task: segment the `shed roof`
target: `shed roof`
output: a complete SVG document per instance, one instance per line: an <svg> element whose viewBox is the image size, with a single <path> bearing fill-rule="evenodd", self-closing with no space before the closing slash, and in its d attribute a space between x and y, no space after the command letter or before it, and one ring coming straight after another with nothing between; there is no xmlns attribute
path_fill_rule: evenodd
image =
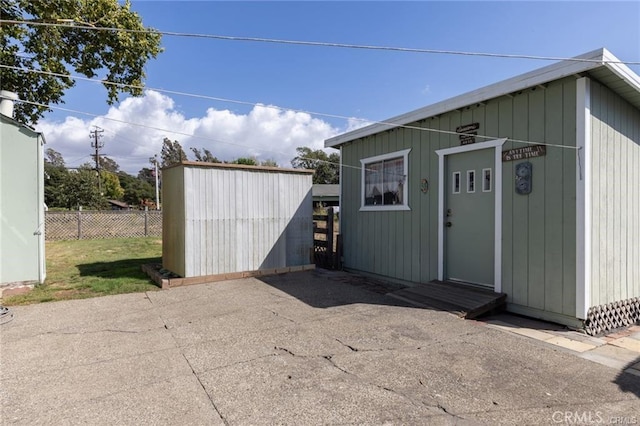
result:
<svg viewBox="0 0 640 426"><path fill-rule="evenodd" d="M124 209L128 209L129 207L129 205L125 202L120 201L116 200L107 200L107 202L111 205L119 207Z"/></svg>
<svg viewBox="0 0 640 426"><path fill-rule="evenodd" d="M258 166L228 163L215 163L191 161L184 161L168 166L162 168L165 169L183 166L189 167L210 168L230 169L255 171L285 173L302 174L314 174L314 170L298 168L300 169L282 168L278 167Z"/></svg>
<svg viewBox="0 0 640 426"><path fill-rule="evenodd" d="M37 131L33 128L10 117L0 113L0 122L8 123L25 130L33 136L35 137L39 136L44 143L44 137L42 133Z"/></svg>
<svg viewBox="0 0 640 426"><path fill-rule="evenodd" d="M312 197L339 197L340 188L339 184L313 184L312 189Z"/></svg>
<svg viewBox="0 0 640 426"><path fill-rule="evenodd" d="M411 123L457 109L483 102L487 100L509 94L540 85L573 75L579 76L586 75L590 76L607 86L640 110L640 77L605 48L601 48L570 59L566 60L517 76L422 108L364 127L325 140L325 147L335 147L347 142L399 126Z"/></svg>

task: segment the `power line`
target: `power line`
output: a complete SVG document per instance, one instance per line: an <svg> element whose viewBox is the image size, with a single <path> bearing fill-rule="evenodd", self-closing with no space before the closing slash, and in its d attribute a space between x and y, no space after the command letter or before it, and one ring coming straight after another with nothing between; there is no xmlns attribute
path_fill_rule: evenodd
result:
<svg viewBox="0 0 640 426"><path fill-rule="evenodd" d="M154 126L117 119L86 112L55 106L51 108L74 113L117 122L164 132L171 133L203 140L219 143L237 146L247 149L255 149L257 148L240 144L202 136L187 133L178 131L159 128ZM535 144L561 148L579 150L579 148L569 146L539 142L529 141L507 138L508 141L529 144ZM302 160L310 160L325 164L329 164L336 165L340 167L361 170L361 166L354 166L333 162L331 161L305 157L301 157ZM393 126L417 130L429 131L448 134L463 135L463 133L454 132L435 129L431 129L414 126L401 126L395 125ZM472 136L489 139L500 139L500 137L479 135ZM28 101L22 101L18 101L39 106L47 106L45 105ZM269 152L275 152L284 155L290 155L290 153L286 153L282 151L274 151L270 149ZM265 151L265 149L258 148L259 151Z"/></svg>
<svg viewBox="0 0 640 426"><path fill-rule="evenodd" d="M510 54L432 49L354 44L280 39L257 37L217 35L211 34L174 32L151 29L139 30L110 27L97 27L90 24L78 22L67 19L56 22L29 21L19 20L0 20L0 24L10 24L81 29L97 31L125 32L130 33L149 33L167 36L197 38L231 41L238 41L307 46L368 50L404 52L411 53L434 54L515 59L554 61L566 61L599 63L604 62L596 59L560 57L516 54ZM603 61L612 64L640 65L639 61Z"/></svg>
<svg viewBox="0 0 640 426"><path fill-rule="evenodd" d="M29 101L19 100L19 102L46 107L59 110L88 116L130 125L168 133L200 139L218 143L236 146L247 149L255 149L257 148L245 145L197 135L174 130L164 129L144 124L131 122L81 111L55 106L51 106ZM338 163L313 158L301 157L301 159L306 159L328 164L340 165ZM269 148L269 152L273 152L285 155L289 155L291 154L281 151L275 151ZM359 167L343 165L343 167L349 167L360 170ZM257 149L260 151L266 151L266 149Z"/></svg>
<svg viewBox="0 0 640 426"><path fill-rule="evenodd" d="M171 90L156 88L145 86L113 82L106 80L95 79L81 76L72 76L72 75L34 69L27 69L10 65L0 64L0 68L4 68L11 69L22 72L28 72L85 81L130 88L144 90L152 90L157 92L189 97L215 101L226 103L230 103L248 106L262 106L266 108L276 109L282 111L290 111L331 118L356 120L365 123L374 123L370 120L354 117L348 117L340 115L330 114L290 108L281 107L274 105L267 105L260 103L211 96Z"/></svg>
<svg viewBox="0 0 640 426"><path fill-rule="evenodd" d="M468 134L458 132L407 125L384 121L378 121L353 117L288 108L265 104L221 98L209 96L169 90L152 88L146 88L146 90L150 90L177 95L239 104L256 107L257 106L274 109L281 111L291 111L299 113L305 113L311 115L348 120L356 120L367 124L376 124L388 126L391 128L401 128L459 136ZM116 83L83 77L79 77L45 71L41 71L32 69L24 69L17 67L0 64L0 68L10 68L25 72L31 72L57 76L64 76L69 78L101 83L119 85L117 86L145 89L145 87ZM105 117L79 111L71 110L59 107L54 107L60 110L113 120L128 124L137 125L154 129L193 137L197 136L169 130L157 128ZM575 147L536 141L509 138L510 141L519 143L528 144L542 145L567 149L578 149ZM483 139L490 140L498 139L501 137L482 135L476 135L469 133L468 135ZM54 108L52 106L19 100L22 102L48 108ZM219 141L219 142L235 145L229 142Z"/></svg>

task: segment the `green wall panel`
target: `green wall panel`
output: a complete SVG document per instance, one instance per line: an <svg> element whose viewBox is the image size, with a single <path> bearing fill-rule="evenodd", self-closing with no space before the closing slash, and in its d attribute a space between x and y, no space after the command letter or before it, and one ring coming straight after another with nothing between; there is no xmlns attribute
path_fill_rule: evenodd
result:
<svg viewBox="0 0 640 426"><path fill-rule="evenodd" d="M479 134L499 138L504 137L575 146L576 83L574 78L567 78L533 90L528 90L422 120L410 125L437 131L422 131L418 129L393 129L353 141L343 146L343 161L345 165L360 167L360 159L410 148L408 180L409 211L359 211L361 196L361 172L346 168L343 172L343 199L341 209L346 267L406 281L426 282L437 278L438 264L438 158L436 150L460 145L459 135L451 134L458 126L475 122L480 124ZM530 159L534 167L533 193L524 196L514 193L514 169L519 161L503 162L502 285L510 303L566 315L575 314L575 150L557 147L547 147L547 156ZM421 193L420 182L424 177L429 181L429 190ZM504 150L526 145L509 141L503 146ZM488 140L477 137L477 142Z"/></svg>
<svg viewBox="0 0 640 426"><path fill-rule="evenodd" d="M638 265L640 257L640 208L638 184L640 180L640 136L638 130L640 119L640 112L606 87L593 80L590 85L591 95L591 105L592 177L591 184L593 189L591 203L592 226L591 267L591 305L599 305L640 296L640 273Z"/></svg>

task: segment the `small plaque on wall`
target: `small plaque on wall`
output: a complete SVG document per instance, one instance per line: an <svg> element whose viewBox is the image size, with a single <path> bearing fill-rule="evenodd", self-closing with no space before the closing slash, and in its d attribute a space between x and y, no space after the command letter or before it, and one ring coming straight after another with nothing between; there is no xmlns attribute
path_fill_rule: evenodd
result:
<svg viewBox="0 0 640 426"><path fill-rule="evenodd" d="M478 122L459 126L455 129L457 133L461 133L459 137L460 143L461 145L465 145L472 144L476 142L475 137L480 126Z"/></svg>
<svg viewBox="0 0 640 426"><path fill-rule="evenodd" d="M542 145L534 145L530 146L508 150L502 152L502 162L510 161L527 159L546 155L546 146Z"/></svg>

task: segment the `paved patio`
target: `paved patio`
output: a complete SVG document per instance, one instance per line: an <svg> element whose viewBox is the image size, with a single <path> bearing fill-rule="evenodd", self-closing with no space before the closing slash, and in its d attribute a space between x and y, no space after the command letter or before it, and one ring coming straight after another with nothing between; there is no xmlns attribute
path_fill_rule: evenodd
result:
<svg viewBox="0 0 640 426"><path fill-rule="evenodd" d="M623 338L636 339L634 334L582 343L593 346L581 352L550 338L561 337L580 342L567 331L538 323L540 340L527 334L536 328L508 314L479 321L463 320L447 312L417 308L384 294L393 290L351 274L318 270L260 278L253 278L184 287L161 291L11 308L13 320L0 326L0 424L111 424L414 424L569 424L584 421L640 423L640 379L634 372L640 358L631 341L626 348L612 344ZM599 354L603 359L589 359L583 354L608 347L614 355Z"/></svg>

